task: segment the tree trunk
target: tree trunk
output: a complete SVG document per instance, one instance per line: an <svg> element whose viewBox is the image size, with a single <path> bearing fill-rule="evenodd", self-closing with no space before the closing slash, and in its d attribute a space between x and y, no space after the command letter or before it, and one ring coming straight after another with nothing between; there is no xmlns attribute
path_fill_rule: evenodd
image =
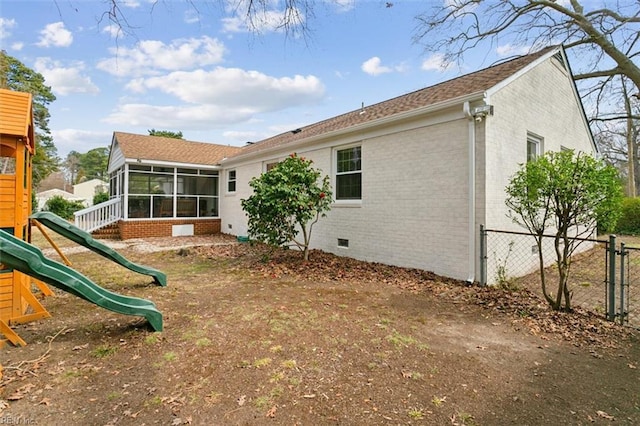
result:
<svg viewBox="0 0 640 426"><path fill-rule="evenodd" d="M627 116L626 123L626 136L628 159L627 161L628 165L628 197L636 197L636 178L635 167L637 160L637 151L635 142L633 120L631 116L633 111L631 106L629 94L625 83L625 79L622 77L622 86L625 110Z"/></svg>

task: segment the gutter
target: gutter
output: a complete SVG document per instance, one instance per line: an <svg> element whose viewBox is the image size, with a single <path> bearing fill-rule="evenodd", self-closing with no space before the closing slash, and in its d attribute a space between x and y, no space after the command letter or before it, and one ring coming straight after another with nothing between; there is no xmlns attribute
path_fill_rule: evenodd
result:
<svg viewBox="0 0 640 426"><path fill-rule="evenodd" d="M469 158L468 179L469 196L468 205L469 222L468 229L468 245L469 249L468 268L468 277L466 281L468 285L472 285L475 281L475 257L476 247L475 216L476 204L475 200L476 196L475 183L475 147L476 141L475 122L475 118L471 111L469 102L465 101L463 105L463 113L468 119L468 154Z"/></svg>
<svg viewBox="0 0 640 426"><path fill-rule="evenodd" d="M296 148L315 143L330 138L334 138L362 131L379 126L394 123L398 121L406 120L443 109L453 107L463 102L467 104L471 101L483 98L485 92L481 91L440 102L378 119L369 121L344 128L301 139L287 144L280 145L262 150L257 150L253 152L245 154L241 153L222 160L219 165L227 167L227 164L231 164L256 157L261 157L285 149L295 151Z"/></svg>
<svg viewBox="0 0 640 426"><path fill-rule="evenodd" d="M465 101L463 105L463 113L468 119L468 137L469 175L468 179L469 193L468 207L469 223L468 234L469 242L468 273L467 284L472 285L475 281L476 249L476 239L477 235L476 224L476 130L476 124L480 124L489 116L493 115L493 106L488 103L488 95L485 93L484 99L482 104L475 107L471 108L469 101Z"/></svg>

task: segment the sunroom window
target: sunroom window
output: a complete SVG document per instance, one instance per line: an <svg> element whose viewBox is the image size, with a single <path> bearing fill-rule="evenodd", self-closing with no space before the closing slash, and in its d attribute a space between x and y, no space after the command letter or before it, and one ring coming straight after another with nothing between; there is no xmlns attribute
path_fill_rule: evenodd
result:
<svg viewBox="0 0 640 426"><path fill-rule="evenodd" d="M128 199L128 214L129 218L218 217L218 171L179 168L138 166L129 172Z"/></svg>

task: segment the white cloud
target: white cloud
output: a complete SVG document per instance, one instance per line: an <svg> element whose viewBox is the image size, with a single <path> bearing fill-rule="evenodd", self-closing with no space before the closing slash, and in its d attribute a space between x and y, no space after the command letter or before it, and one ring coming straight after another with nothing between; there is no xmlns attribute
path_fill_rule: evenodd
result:
<svg viewBox="0 0 640 426"><path fill-rule="evenodd" d="M524 55L530 52L532 46L515 46L509 43L504 45L499 46L495 49L497 54L502 57L520 55Z"/></svg>
<svg viewBox="0 0 640 426"><path fill-rule="evenodd" d="M109 24L111 25L107 25L102 28L101 32L108 34L109 36L113 38L117 38L123 36L123 32L122 28L118 25L114 24Z"/></svg>
<svg viewBox="0 0 640 426"><path fill-rule="evenodd" d="M193 72L174 72L165 76L134 80L127 88L131 89L134 85L137 91L145 91L154 90L170 94L181 100L185 104L162 106L131 102L122 104L107 117L106 121L112 124L147 127L176 128L187 130L200 130L252 120L257 114L278 111L306 104L318 102L324 95L324 86L316 76L299 76L277 78L255 71L247 71L240 69L219 67L211 71L198 70Z"/></svg>
<svg viewBox="0 0 640 426"><path fill-rule="evenodd" d="M9 37L11 34L11 30L16 27L16 21L13 19L8 19L0 17L0 40Z"/></svg>
<svg viewBox="0 0 640 426"><path fill-rule="evenodd" d="M420 68L425 71L433 71L444 72L449 70L455 67L454 63L445 59L444 54L436 53L424 60Z"/></svg>
<svg viewBox="0 0 640 426"><path fill-rule="evenodd" d="M240 109L232 109L217 105L197 105L161 106L145 104L125 104L117 107L104 121L111 124L152 128L176 128L194 130L209 130L214 126L243 122L256 112L250 108Z"/></svg>
<svg viewBox="0 0 640 426"><path fill-rule="evenodd" d="M253 131L226 131L221 134L227 139L239 142L253 141L257 141L265 138L266 136L257 132Z"/></svg>
<svg viewBox="0 0 640 426"><path fill-rule="evenodd" d="M37 59L33 69L44 76L46 84L51 86L53 92L60 95L68 95L72 93L82 93L95 94L99 93L99 88L92 82L90 77L82 74L85 70L85 66L83 62L77 61L66 67L62 65L59 61L55 61L49 58L42 57Z"/></svg>
<svg viewBox="0 0 640 426"><path fill-rule="evenodd" d="M52 130L52 136L58 152L58 156L64 159L72 151L76 151L81 153L85 153L94 148L109 147L111 142L112 136L112 132L100 132L75 129L62 129L60 130Z"/></svg>
<svg viewBox="0 0 640 426"><path fill-rule="evenodd" d="M63 22L57 22L46 25L44 29L40 31L41 37L36 45L40 47L67 47L71 45L73 41L73 36L71 32L66 29Z"/></svg>
<svg viewBox="0 0 640 426"><path fill-rule="evenodd" d="M339 13L347 12L351 10L355 7L355 0L333 0L329 3L333 5L334 5L336 9Z"/></svg>
<svg viewBox="0 0 640 426"><path fill-rule="evenodd" d="M157 75L160 70L172 71L221 63L225 52L224 44L216 39L205 36L198 38L182 39L174 40L169 44L155 40L146 40L139 42L134 48L114 47L109 49L113 57L101 60L97 63L97 68L114 75L121 76Z"/></svg>
<svg viewBox="0 0 640 426"><path fill-rule="evenodd" d="M275 78L257 71L248 71L236 68L218 67L212 71L198 70L190 72L177 71L164 76L156 77L151 77L145 80L135 80L130 87L138 91L154 89L170 94L185 102L192 103L223 105L229 108L246 108L257 112L272 111L292 105L298 105L319 100L324 94L324 87L317 77L296 75L292 77Z"/></svg>
<svg viewBox="0 0 640 426"><path fill-rule="evenodd" d="M22 42L16 42L11 44L11 49L17 51L19 51L23 49L24 45L24 43Z"/></svg>
<svg viewBox="0 0 640 426"><path fill-rule="evenodd" d="M288 11L283 11L274 9L270 10L254 10L251 21L247 19L246 6L239 6L232 10L233 16L222 19L223 28L223 32L231 33L250 32L266 33L269 32L280 32L285 31L285 23L291 26L300 26L304 24L304 14L297 9L293 8Z"/></svg>
<svg viewBox="0 0 640 426"><path fill-rule="evenodd" d="M385 66L381 66L381 59L378 57L372 57L363 63L361 66L362 71L370 75L377 76L385 73L389 73L393 71L392 68Z"/></svg>
<svg viewBox="0 0 640 426"><path fill-rule="evenodd" d="M119 4L122 6L130 8L136 8L140 7L141 4L140 1L136 0L120 0Z"/></svg>
<svg viewBox="0 0 640 426"><path fill-rule="evenodd" d="M185 11L183 19L185 23L190 24L192 24L200 22L200 16L198 12L196 10L192 9L187 9L189 10Z"/></svg>

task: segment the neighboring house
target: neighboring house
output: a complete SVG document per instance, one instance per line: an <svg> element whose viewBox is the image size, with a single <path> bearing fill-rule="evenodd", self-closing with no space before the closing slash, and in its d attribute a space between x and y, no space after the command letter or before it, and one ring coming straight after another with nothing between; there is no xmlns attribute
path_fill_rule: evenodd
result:
<svg viewBox="0 0 640 426"><path fill-rule="evenodd" d="M88 181L73 185L73 193L57 188L55 188L39 192L36 195L38 210L43 210L47 201L54 196L59 196L69 201L79 201L86 207L93 206L93 196L100 192L109 192L109 187L107 183L98 179L93 179Z"/></svg>
<svg viewBox="0 0 640 426"><path fill-rule="evenodd" d="M55 188L49 190L43 191L36 194L37 206L37 210L44 210L47 201L53 197L58 196L63 198L68 201L78 201L84 203L85 199L74 194L60 189Z"/></svg>
<svg viewBox="0 0 640 426"><path fill-rule="evenodd" d="M76 197L83 198L85 206L89 206L93 205L93 197L99 193L109 193L109 188L108 183L103 181L99 179L92 179L73 185L73 193Z"/></svg>
<svg viewBox="0 0 640 426"><path fill-rule="evenodd" d="M203 221L216 224L202 228L207 232L223 232L239 236L247 233L247 219L240 202L251 195L249 180L293 152L313 160L315 165L331 177L335 201L330 212L315 225L312 247L359 259L428 270L449 277L471 281L479 280L479 225L495 229L520 230L507 216L504 187L520 165L548 150L573 149L595 155L596 148L562 47L552 47L373 105L238 148L114 132L109 163L112 196L121 198L124 211L120 225L123 238L149 235L149 228L169 235L201 233L197 225ZM532 252L532 266L538 257Z"/></svg>

